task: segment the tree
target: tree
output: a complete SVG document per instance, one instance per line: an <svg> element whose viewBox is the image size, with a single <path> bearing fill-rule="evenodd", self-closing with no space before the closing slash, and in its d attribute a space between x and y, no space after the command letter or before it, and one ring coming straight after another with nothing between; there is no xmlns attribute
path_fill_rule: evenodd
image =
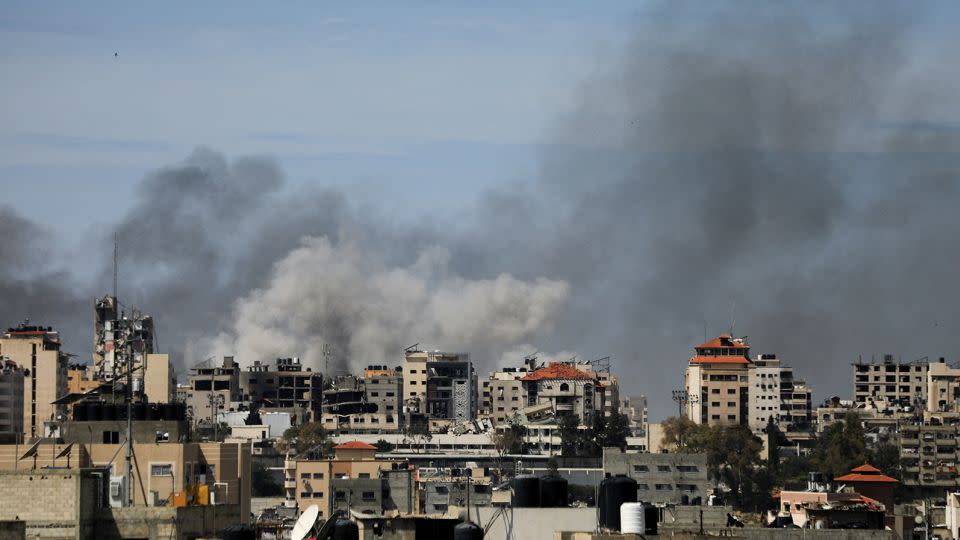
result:
<svg viewBox="0 0 960 540"><path fill-rule="evenodd" d="M851 410L845 416L843 420L832 424L826 428L817 440L812 450L811 460L814 470L818 470L831 478L845 474L854 468L868 461L870 456L866 444L866 439L859 416Z"/></svg>
<svg viewBox="0 0 960 540"><path fill-rule="evenodd" d="M251 494L255 497L275 497L283 495L283 490L282 483L275 478L271 472L258 461L254 461L251 468Z"/></svg>
<svg viewBox="0 0 960 540"><path fill-rule="evenodd" d="M561 454L564 456L576 456L580 455L582 440L579 428L580 424L579 418L575 415L568 413L560 416L558 424L558 429L561 440Z"/></svg>
<svg viewBox="0 0 960 540"><path fill-rule="evenodd" d="M333 443L329 439L326 431L320 422L307 422L289 428L284 432L280 446L282 450L290 451L299 456L303 455L309 458L321 458L332 453Z"/></svg>
<svg viewBox="0 0 960 540"><path fill-rule="evenodd" d="M383 453L387 453L391 452L395 449L395 445L384 439L380 439L376 441L375 446L378 452Z"/></svg>
<svg viewBox="0 0 960 540"><path fill-rule="evenodd" d="M426 422L412 422L409 426L406 432L407 437L417 444L424 444L432 439L432 435Z"/></svg>
<svg viewBox="0 0 960 540"><path fill-rule="evenodd" d="M629 423L627 416L618 412L613 412L606 420L605 427L602 433L603 439L601 447L615 447L624 450L627 445L627 438L631 433Z"/></svg>
<svg viewBox="0 0 960 540"><path fill-rule="evenodd" d="M696 433L701 427L685 416L677 416L668 418L662 423L663 435L661 443L663 447L681 452L686 451L691 451L690 444Z"/></svg>

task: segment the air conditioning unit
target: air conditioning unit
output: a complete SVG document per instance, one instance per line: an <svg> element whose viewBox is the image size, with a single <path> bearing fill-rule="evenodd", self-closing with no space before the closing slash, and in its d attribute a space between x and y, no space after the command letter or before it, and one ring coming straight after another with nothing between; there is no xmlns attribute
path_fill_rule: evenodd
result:
<svg viewBox="0 0 960 540"><path fill-rule="evenodd" d="M128 499L127 494L127 476L111 476L110 478L109 495L108 493L110 507L114 508L123 507Z"/></svg>

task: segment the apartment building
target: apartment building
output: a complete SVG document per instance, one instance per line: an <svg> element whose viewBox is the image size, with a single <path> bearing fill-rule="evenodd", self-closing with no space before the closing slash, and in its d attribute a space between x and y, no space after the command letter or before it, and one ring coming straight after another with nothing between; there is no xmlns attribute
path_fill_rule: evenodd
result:
<svg viewBox="0 0 960 540"><path fill-rule="evenodd" d="M72 364L68 366L67 378L68 384L68 393L75 394L83 394L95 389L100 386L101 382L94 379L94 371L91 366Z"/></svg>
<svg viewBox="0 0 960 540"><path fill-rule="evenodd" d="M220 366L213 364L201 365L193 368L188 379L189 389L185 397L185 403L194 423L203 422L208 423L213 421L219 412L231 409L233 403L241 401L242 395L239 382L240 378L240 368L232 356L225 356Z"/></svg>
<svg viewBox="0 0 960 540"><path fill-rule="evenodd" d="M243 401L260 403L262 408L273 409L305 409L311 419L319 420L322 411L323 393L323 380L321 374L304 367L298 357L292 358L277 358L272 366L257 360L239 375L239 386Z"/></svg>
<svg viewBox="0 0 960 540"><path fill-rule="evenodd" d="M629 424L632 435L636 437L645 437L649 422L647 400L646 395L639 395L635 396L621 397L620 412L626 416Z"/></svg>
<svg viewBox="0 0 960 540"><path fill-rule="evenodd" d="M960 367L946 363L945 358L941 357L939 361L928 365L927 396L926 410L933 412L960 412Z"/></svg>
<svg viewBox="0 0 960 540"><path fill-rule="evenodd" d="M23 411L24 387L24 370L14 361L3 358L0 361L0 443L16 443L22 440L24 415Z"/></svg>
<svg viewBox="0 0 960 540"><path fill-rule="evenodd" d="M33 438L44 436L43 429L44 422L56 420L57 416L64 414L65 408L61 405L52 404L59 398L66 395L68 391L67 376L69 356L61 348L59 333L50 327L31 325L26 322L6 331L0 339L0 357L5 357L19 365L23 371L23 438L25 442Z"/></svg>
<svg viewBox="0 0 960 540"><path fill-rule="evenodd" d="M729 335L723 335L695 347L695 354L689 361L685 374L685 388L690 398L686 403L686 415L697 424L728 426L732 425L748 424L750 419L749 398L749 371L752 364L749 355L750 348L744 338L735 338Z"/></svg>
<svg viewBox="0 0 960 540"><path fill-rule="evenodd" d="M527 397L525 406L548 404L554 415L573 414L579 418L582 424L590 425L595 414L603 414L604 406L604 389L595 372L578 369L571 364L553 362L522 377L523 389Z"/></svg>
<svg viewBox="0 0 960 540"><path fill-rule="evenodd" d="M960 479L957 468L960 457L958 453L958 437L960 437L960 413L931 413L927 412L922 419L902 420L899 426L899 442L903 486L912 497L942 497L945 490L954 491L960 488Z"/></svg>
<svg viewBox="0 0 960 540"><path fill-rule="evenodd" d="M530 366L515 368L504 368L500 371L490 372L486 380L480 381L479 388L480 407L481 415L490 418L494 425L499 425L507 422L527 405L527 397L524 389L524 385L521 379L532 372Z"/></svg>
<svg viewBox="0 0 960 540"><path fill-rule="evenodd" d="M402 404L403 380L401 368L391 369L381 365L368 366L364 373L363 387L365 400L370 409L367 420L368 425L375 423L384 431L399 430L402 423Z"/></svg>
<svg viewBox="0 0 960 540"><path fill-rule="evenodd" d="M861 359L852 364L854 402L864 403L870 400L881 400L903 407L925 407L928 402L928 376L929 366L926 361L903 362L895 361L893 355L886 354L881 363L865 362Z"/></svg>
<svg viewBox="0 0 960 540"><path fill-rule="evenodd" d="M603 468L605 474L629 476L638 482L638 498L643 501L656 504L682 503L684 497L690 500L700 497L702 501L706 500L708 485L707 456L703 454L671 453L625 453L615 448L605 448L603 454Z"/></svg>
<svg viewBox="0 0 960 540"><path fill-rule="evenodd" d="M754 433L761 434L769 421L774 422L783 433L792 433L812 430L812 390L805 382L794 377L794 369L782 363L775 354L759 354L748 369L749 426Z"/></svg>
<svg viewBox="0 0 960 540"><path fill-rule="evenodd" d="M195 493L198 486L205 486L204 492L213 493L213 504L240 505L240 515L244 520L250 514L251 458L250 444L214 443L171 443L133 444L136 463L133 473L133 482L128 491L135 506L158 506L171 505L175 494L191 491ZM0 470L7 471L28 468L70 467L75 468L110 467L110 476L125 477L127 473L125 460L118 456L125 446L119 444L75 443L70 446L51 444L38 445L34 459L26 460L20 459L25 450L22 445L0 445Z"/></svg>
<svg viewBox="0 0 960 540"><path fill-rule="evenodd" d="M348 496L345 486L335 487L331 483L336 480L352 479L363 480L376 480L381 478L381 472L407 465L399 460L377 460L375 446L357 441L349 441L338 445L334 449L335 454L332 459L318 460L299 460L292 458L284 462L285 478L284 482L285 496L285 506L303 511L311 505L317 505L320 510L320 518L325 519L332 515L335 501L346 504ZM369 496L363 492L371 490L383 491L366 486L355 486L361 490L357 498L360 503L367 497L369 503L382 502L382 494L376 494Z"/></svg>
<svg viewBox="0 0 960 540"><path fill-rule="evenodd" d="M423 414L436 419L446 419L456 422L470 421L475 418L477 407L477 377L468 354L433 351L423 351L413 347L406 350L402 369L403 377L403 397L405 405L410 411Z"/></svg>

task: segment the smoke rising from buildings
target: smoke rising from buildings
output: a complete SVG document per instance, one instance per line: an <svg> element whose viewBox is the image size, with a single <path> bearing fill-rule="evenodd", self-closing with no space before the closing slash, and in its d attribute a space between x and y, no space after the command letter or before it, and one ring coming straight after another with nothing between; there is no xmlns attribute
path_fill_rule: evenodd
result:
<svg viewBox="0 0 960 540"><path fill-rule="evenodd" d="M337 358L359 364L399 361L401 347L420 340L425 347L467 349L485 368L534 347L577 352L583 359L611 355L629 393L649 392L654 418L670 413L669 391L680 386L683 369L695 343L729 329L748 336L756 352L776 352L813 385L819 397L850 394L849 363L861 354L893 353L909 360L923 355L957 357L957 284L960 186L957 129L947 121L958 81L948 68L950 43L915 44L910 24L919 17L878 6L750 3L706 7L701 3L665 2L639 13L634 38L617 58L603 57L547 138L539 180L508 192L492 192L476 203L474 223L464 233L415 224L388 227L354 208L342 192L289 189L278 165L268 158L227 159L206 149L144 178L134 207L118 222L121 244L121 300L156 315L161 347L193 363L212 353L235 353L242 362L278 355L301 355L315 366L323 343L333 343ZM0 211L3 260L23 261L0 269L0 304L64 328L71 350L87 351L92 301L110 282L108 262L94 287L40 255L47 242L8 240L44 238L42 229L9 211ZM109 259L112 230L100 239L104 260Z"/></svg>

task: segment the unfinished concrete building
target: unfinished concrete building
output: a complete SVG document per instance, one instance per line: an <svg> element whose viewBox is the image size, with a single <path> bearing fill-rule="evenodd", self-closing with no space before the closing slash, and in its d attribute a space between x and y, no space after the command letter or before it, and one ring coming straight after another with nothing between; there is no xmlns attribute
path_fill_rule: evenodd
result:
<svg viewBox="0 0 960 540"><path fill-rule="evenodd" d="M321 374L303 366L299 358L277 358L272 366L268 363L256 361L240 374L239 383L243 401L259 404L259 408L269 410L285 410L304 409L311 420L319 420L322 409L322 388L323 380Z"/></svg>

